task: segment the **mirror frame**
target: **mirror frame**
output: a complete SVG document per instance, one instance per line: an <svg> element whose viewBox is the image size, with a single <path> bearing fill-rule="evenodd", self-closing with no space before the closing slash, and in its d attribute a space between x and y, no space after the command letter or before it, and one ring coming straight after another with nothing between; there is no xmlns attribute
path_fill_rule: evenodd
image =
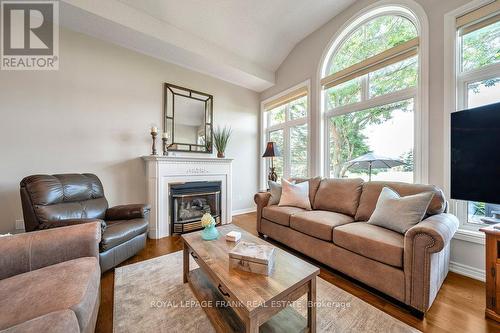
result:
<svg viewBox="0 0 500 333"><path fill-rule="evenodd" d="M168 151L173 151L199 153L206 153L211 154L213 151L213 96L205 93L168 83L164 83L164 99L163 122L163 132L166 132L170 134L169 143L167 146ZM175 142L175 96L180 96L200 101L205 103L204 125L206 142L210 145L203 145L179 142ZM169 106L167 97L169 93L172 94L171 104L172 112L170 117L168 111ZM187 149L172 148L176 146L177 145L186 146L189 148ZM210 135L208 141L207 128L210 128ZM167 128L169 119L171 122L171 129ZM207 115L209 115L210 121L207 123ZM195 150L201 147L205 150Z"/></svg>

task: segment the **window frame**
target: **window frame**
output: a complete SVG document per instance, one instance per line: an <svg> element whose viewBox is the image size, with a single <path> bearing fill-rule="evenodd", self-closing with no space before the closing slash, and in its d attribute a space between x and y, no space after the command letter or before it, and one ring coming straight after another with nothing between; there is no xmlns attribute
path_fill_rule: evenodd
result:
<svg viewBox="0 0 500 333"><path fill-rule="evenodd" d="M311 167L311 109L310 80L307 80L262 101L261 102L261 124L260 157L264 152L265 147L269 139L270 132L279 130L283 130L283 138L284 148L282 152L283 162L283 168L284 174L277 176L284 178L289 178L291 168L290 159L290 129L296 126L307 125L307 135L308 141L307 145L308 177L312 176ZM285 110L285 121L279 124L268 126L269 122L269 110L266 110L265 105L286 95L302 88L307 89L306 117L295 119L290 119L289 105ZM260 188L263 190L268 188L267 183L267 176L270 163L269 159L261 158L260 169Z"/></svg>
<svg viewBox="0 0 500 333"><path fill-rule="evenodd" d="M368 22L381 16L400 16L405 18L415 25L420 44L417 51L418 67L418 80L416 86L372 98L369 98L369 85L368 74L360 76L361 84L361 101L331 109L327 109L326 93L324 89L320 88L319 97L322 112L321 123L323 151L322 175L329 176L329 164L330 166L328 127L330 117L337 116L348 113L360 111L412 98L414 102L414 182L423 183L428 183L428 144L429 140L428 117L428 41L427 20L424 14L416 16L415 11L399 5L394 6L382 6L378 8L370 8L356 18L350 20L352 23L340 29L324 55L320 73L320 80L328 76L330 67L336 52L343 44L346 39L350 38L357 29Z"/></svg>
<svg viewBox="0 0 500 333"><path fill-rule="evenodd" d="M467 102L466 91L467 93L467 84L473 82L488 78L492 76L491 69L500 70L500 63L494 64L481 68L462 73L461 66L461 40L456 22L458 18L491 3L493 0L475 0L460 7L446 14L444 18L444 65L444 124L443 128L444 138L444 163L443 167L444 181L444 191L446 196L450 198L451 172L451 156L450 152L451 142L451 114L463 109ZM474 223L469 223L467 201L461 201L449 199L449 212L456 215L459 221L459 228L453 238L461 240L484 245L485 241L484 233L479 232L480 224Z"/></svg>
<svg viewBox="0 0 500 333"><path fill-rule="evenodd" d="M457 96L455 109L451 111L450 115L455 112L469 108L468 103L468 85L472 83L489 79L495 77L500 77L500 63L498 63L487 65L481 68L464 71L462 69L463 54L462 53L462 40L457 28L455 39L456 48L455 55L456 59L455 60L456 66L455 70L456 80L456 92ZM456 214L459 219L461 228L472 231L477 231L482 227L487 226L487 224L475 222L470 222L469 218L468 205L471 201L455 200L450 199L452 212Z"/></svg>

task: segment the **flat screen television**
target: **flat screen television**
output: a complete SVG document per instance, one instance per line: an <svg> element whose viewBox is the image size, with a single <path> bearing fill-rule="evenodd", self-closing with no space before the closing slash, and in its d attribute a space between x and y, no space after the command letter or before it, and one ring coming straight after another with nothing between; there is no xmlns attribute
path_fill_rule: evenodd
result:
<svg viewBox="0 0 500 333"><path fill-rule="evenodd" d="M495 204L500 204L500 102L476 108L452 113L451 120L451 199L485 202Z"/></svg>

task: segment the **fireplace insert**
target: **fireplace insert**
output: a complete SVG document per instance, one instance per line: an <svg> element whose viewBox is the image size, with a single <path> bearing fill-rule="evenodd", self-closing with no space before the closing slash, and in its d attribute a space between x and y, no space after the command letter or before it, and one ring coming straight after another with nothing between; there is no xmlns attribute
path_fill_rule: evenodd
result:
<svg viewBox="0 0 500 333"><path fill-rule="evenodd" d="M202 229L201 222L202 216L206 213L212 214L218 226L221 222L221 182L213 181L201 181L197 182L191 182L171 184L169 194L170 199L172 231L175 235Z"/></svg>

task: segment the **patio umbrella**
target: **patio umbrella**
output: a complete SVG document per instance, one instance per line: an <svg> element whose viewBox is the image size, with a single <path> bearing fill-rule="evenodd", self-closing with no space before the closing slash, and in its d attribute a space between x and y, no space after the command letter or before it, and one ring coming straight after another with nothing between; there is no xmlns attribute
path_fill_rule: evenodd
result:
<svg viewBox="0 0 500 333"><path fill-rule="evenodd" d="M370 153L365 154L345 163L349 165L347 168L355 167L356 169L367 170L369 171L369 179L371 182L371 177L372 169L390 168L407 164L402 161L388 157L381 156L370 152Z"/></svg>

